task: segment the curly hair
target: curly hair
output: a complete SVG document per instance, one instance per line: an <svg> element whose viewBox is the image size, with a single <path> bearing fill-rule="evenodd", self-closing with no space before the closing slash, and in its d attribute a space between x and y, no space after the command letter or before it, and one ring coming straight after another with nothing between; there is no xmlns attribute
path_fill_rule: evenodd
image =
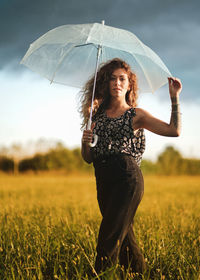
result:
<svg viewBox="0 0 200 280"><path fill-rule="evenodd" d="M109 84L111 77L112 73L117 69L121 68L125 70L128 76L130 89L126 94L126 101L129 106L133 107L137 107L138 89L137 78L136 74L131 71L131 67L124 61L118 58L114 58L101 66L97 74L96 85L94 97L93 108L93 116L99 112L108 108L110 100L109 88ZM94 75L85 85L81 92L80 103L81 103L80 110L80 114L83 120L82 124L82 128L87 124L89 117L91 105L94 80Z"/></svg>

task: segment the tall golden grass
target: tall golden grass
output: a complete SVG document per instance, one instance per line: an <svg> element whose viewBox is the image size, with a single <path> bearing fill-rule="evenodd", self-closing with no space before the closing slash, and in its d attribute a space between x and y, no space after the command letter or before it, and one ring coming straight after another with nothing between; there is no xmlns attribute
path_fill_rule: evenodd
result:
<svg viewBox="0 0 200 280"><path fill-rule="evenodd" d="M200 177L179 176L175 177L145 176L145 194L136 214L134 226L138 242L144 254L148 268L142 277L137 275L133 277L127 272L123 272L119 266L112 267L101 276L95 277L94 265L95 255L95 249L99 226L101 219L96 198L96 190L94 177L86 175L61 176L51 175L28 175L10 176L0 174L0 279L101 279L109 279L118 280L123 273L123 279L181 279L186 280L199 279L200 253Z"/></svg>

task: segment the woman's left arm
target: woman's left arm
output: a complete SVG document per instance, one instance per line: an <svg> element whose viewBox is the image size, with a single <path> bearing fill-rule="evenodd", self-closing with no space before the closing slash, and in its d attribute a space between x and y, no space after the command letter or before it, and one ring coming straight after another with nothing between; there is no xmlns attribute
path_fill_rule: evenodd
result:
<svg viewBox="0 0 200 280"><path fill-rule="evenodd" d="M171 100L172 107L170 123L169 124L158 119L154 117L146 111L138 108L138 127L142 127L154 133L164 136L169 136L176 137L180 135L181 127L181 118L179 100L179 95L182 89L182 85L180 80L176 78L172 77L170 77L169 79L168 77L169 88L169 92Z"/></svg>

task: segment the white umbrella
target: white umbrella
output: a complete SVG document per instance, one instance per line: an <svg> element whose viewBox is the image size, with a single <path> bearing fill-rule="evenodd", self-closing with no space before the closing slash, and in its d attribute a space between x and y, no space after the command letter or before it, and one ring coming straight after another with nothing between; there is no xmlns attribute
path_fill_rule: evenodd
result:
<svg viewBox="0 0 200 280"><path fill-rule="evenodd" d="M95 79L93 93L93 98L95 90L96 76L99 63L102 63L117 57L127 62L131 66L132 71L136 73L138 80L139 92L154 92L163 85L167 83L167 77L171 76L170 72L160 58L148 47L144 44L132 33L128 31L104 25L104 21L102 24L96 23L88 24L64 25L51 30L46 33L31 44L21 63L53 82L81 88L86 82L90 78L95 74ZM92 100L90 118L88 128L90 128L91 124L93 104L93 99Z"/></svg>

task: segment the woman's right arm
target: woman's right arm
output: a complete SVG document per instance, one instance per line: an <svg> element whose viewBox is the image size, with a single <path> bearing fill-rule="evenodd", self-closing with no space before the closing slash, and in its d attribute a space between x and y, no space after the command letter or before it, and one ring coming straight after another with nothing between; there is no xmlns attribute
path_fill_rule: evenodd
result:
<svg viewBox="0 0 200 280"><path fill-rule="evenodd" d="M81 154L83 158L86 162L90 164L92 161L92 157L89 144L90 143L92 142L93 135L92 130L84 130L83 133L82 139Z"/></svg>

